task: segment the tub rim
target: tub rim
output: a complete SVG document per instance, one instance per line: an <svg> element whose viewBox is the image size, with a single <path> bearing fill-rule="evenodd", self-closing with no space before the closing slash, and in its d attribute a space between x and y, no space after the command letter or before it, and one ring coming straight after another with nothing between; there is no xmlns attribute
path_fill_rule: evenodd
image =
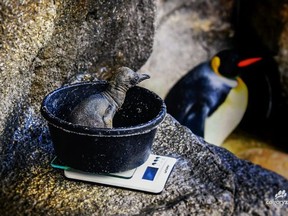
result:
<svg viewBox="0 0 288 216"><path fill-rule="evenodd" d="M79 86L94 85L104 85L108 83L104 81L94 81L92 82L83 82L69 85L60 87L52 91L46 95L42 101L40 111L45 120L49 123L47 124L67 132L81 135L90 136L104 137L111 136L119 137L135 135L140 134L147 133L156 128L164 119L167 113L167 109L164 100L154 92L147 89L143 87L137 86L132 87L150 94L152 94L155 99L162 102L158 113L155 117L144 123L139 124L129 127L102 128L96 128L83 126L74 124L70 122L64 120L52 114L49 110L46 105L49 100L52 96L58 92L71 88L72 89Z"/></svg>

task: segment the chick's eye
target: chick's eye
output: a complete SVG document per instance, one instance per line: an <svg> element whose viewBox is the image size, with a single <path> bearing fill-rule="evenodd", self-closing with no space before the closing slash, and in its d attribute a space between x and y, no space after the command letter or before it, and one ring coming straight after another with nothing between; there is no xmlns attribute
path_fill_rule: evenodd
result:
<svg viewBox="0 0 288 216"><path fill-rule="evenodd" d="M132 85L136 84L137 82L137 77L135 77L131 79L130 82Z"/></svg>

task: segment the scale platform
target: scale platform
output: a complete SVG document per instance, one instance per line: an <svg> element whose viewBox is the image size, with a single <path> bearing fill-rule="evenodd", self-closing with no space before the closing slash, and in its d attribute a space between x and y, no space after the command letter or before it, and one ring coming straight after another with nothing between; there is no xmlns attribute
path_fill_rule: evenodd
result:
<svg viewBox="0 0 288 216"><path fill-rule="evenodd" d="M60 164L56 157L51 163L52 168L64 169L64 174L67 178L97 183L136 190L148 192L153 193L159 193L163 190L167 180L177 160L175 158L164 156L155 155L151 154L145 163L138 167L134 169L123 172L117 173L99 174L84 172L79 170L73 169L67 166Z"/></svg>

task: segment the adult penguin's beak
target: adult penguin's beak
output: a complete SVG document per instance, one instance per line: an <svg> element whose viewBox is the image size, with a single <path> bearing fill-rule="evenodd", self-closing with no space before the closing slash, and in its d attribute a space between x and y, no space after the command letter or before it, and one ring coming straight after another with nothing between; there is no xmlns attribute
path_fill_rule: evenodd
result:
<svg viewBox="0 0 288 216"><path fill-rule="evenodd" d="M239 67L245 67L255 63L263 59L260 57L256 57L254 58L249 58L241 61L236 65Z"/></svg>

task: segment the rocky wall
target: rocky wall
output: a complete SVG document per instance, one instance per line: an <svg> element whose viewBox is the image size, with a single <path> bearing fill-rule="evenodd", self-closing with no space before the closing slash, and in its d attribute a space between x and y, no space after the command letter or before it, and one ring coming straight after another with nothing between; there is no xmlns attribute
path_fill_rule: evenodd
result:
<svg viewBox="0 0 288 216"><path fill-rule="evenodd" d="M90 0L78 1L53 1L49 0L39 1L30 1L1 1L0 6L0 100L0 131L2 142L9 142L15 129L21 122L21 117L27 109L33 107L37 113L42 99L47 93L60 86L70 77L77 73L86 72L91 73L100 78L106 78L113 69L121 64L137 70L146 62L152 50L154 31L154 22L155 6L153 1L149 0L130 1L126 0L113 2L109 1L94 1Z"/></svg>

